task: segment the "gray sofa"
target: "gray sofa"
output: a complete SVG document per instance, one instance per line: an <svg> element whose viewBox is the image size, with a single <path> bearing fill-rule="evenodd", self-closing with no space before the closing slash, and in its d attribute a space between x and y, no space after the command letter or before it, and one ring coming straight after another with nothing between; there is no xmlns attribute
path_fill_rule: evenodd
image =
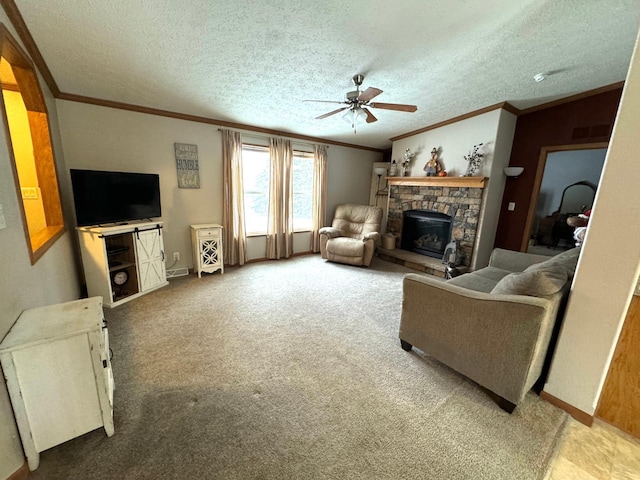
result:
<svg viewBox="0 0 640 480"><path fill-rule="evenodd" d="M502 408L510 413L532 387L541 374L559 310L566 299L580 252L578 247L553 257L548 257L494 248L488 267L444 281L420 274L407 274L403 281L403 300L399 335L403 349L409 351L414 346L484 387Z"/></svg>

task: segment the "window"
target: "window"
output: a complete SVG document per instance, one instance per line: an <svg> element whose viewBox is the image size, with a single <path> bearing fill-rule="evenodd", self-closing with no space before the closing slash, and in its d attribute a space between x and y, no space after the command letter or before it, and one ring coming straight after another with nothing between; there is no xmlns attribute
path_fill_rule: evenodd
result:
<svg viewBox="0 0 640 480"><path fill-rule="evenodd" d="M268 228L270 165L269 148L244 144L242 152L245 219L246 234L250 235L265 234ZM312 226L314 158L312 154L294 150L293 167L293 223L294 231L310 231Z"/></svg>
<svg viewBox="0 0 640 480"><path fill-rule="evenodd" d="M263 234L267 232L268 226L269 192L270 167L269 160L269 153L267 148L243 145L242 156L245 220L245 227L247 235L256 234Z"/></svg>
<svg viewBox="0 0 640 480"><path fill-rule="evenodd" d="M293 225L294 231L310 231L312 227L313 196L314 158L312 154L294 151L293 166Z"/></svg>
<svg viewBox="0 0 640 480"><path fill-rule="evenodd" d="M19 203L31 262L33 265L46 252L65 231L49 129L47 110L33 67L25 54L3 25L0 24L0 79L2 86L2 115L10 133L7 138L18 198L22 199Z"/></svg>

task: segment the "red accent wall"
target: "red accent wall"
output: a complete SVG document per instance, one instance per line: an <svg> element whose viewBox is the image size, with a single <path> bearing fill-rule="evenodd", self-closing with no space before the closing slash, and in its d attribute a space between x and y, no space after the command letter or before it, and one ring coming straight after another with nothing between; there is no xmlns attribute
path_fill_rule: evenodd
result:
<svg viewBox="0 0 640 480"><path fill-rule="evenodd" d="M528 212L541 150L543 147L601 142L609 142L622 91L622 87L614 90L527 114L520 115L517 120L509 165L525 167L524 172L519 177L507 180L505 187L498 226L496 234L495 247L503 248L517 251L521 249ZM507 211L508 202L516 202L515 211Z"/></svg>

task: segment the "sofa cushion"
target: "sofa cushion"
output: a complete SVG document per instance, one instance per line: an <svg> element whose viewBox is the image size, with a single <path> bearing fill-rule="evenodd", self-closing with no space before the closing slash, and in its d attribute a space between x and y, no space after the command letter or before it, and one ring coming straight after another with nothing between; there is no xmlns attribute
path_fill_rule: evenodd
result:
<svg viewBox="0 0 640 480"><path fill-rule="evenodd" d="M496 283L509 274L513 272L499 268L489 266L475 271L473 274L477 276L492 280Z"/></svg>
<svg viewBox="0 0 640 480"><path fill-rule="evenodd" d="M497 283L497 281L477 275L477 271L472 273L467 273L451 279L446 282L447 283L478 292L490 293Z"/></svg>
<svg viewBox="0 0 640 480"><path fill-rule="evenodd" d="M547 261L533 266L522 272L511 273L498 282L491 292L497 294L504 294L525 295L539 297L551 295L560 291L568 280L568 276L565 268L561 265L547 264Z"/></svg>
<svg viewBox="0 0 640 480"><path fill-rule="evenodd" d="M562 266L565 270L569 279L574 277L578 259L581 251L581 247L576 247L561 253L538 265L548 264L549 265L557 265ZM537 265L532 265L530 268L534 267Z"/></svg>
<svg viewBox="0 0 640 480"><path fill-rule="evenodd" d="M364 244L362 240L348 237L339 237L337 238L333 238L328 241L326 247L328 253L339 255L345 257L358 257L362 256L364 248Z"/></svg>

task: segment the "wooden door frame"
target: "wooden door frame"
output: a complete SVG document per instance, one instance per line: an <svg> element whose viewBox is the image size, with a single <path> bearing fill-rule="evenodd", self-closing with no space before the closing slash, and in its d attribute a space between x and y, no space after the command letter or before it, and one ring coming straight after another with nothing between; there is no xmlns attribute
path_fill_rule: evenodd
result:
<svg viewBox="0 0 640 480"><path fill-rule="evenodd" d="M608 148L610 142L597 142L593 143L545 146L541 148L531 196L530 199L528 212L520 248L523 253L527 251L531 233L531 228L535 214L540 188L546 165L548 154L561 151L586 150Z"/></svg>

